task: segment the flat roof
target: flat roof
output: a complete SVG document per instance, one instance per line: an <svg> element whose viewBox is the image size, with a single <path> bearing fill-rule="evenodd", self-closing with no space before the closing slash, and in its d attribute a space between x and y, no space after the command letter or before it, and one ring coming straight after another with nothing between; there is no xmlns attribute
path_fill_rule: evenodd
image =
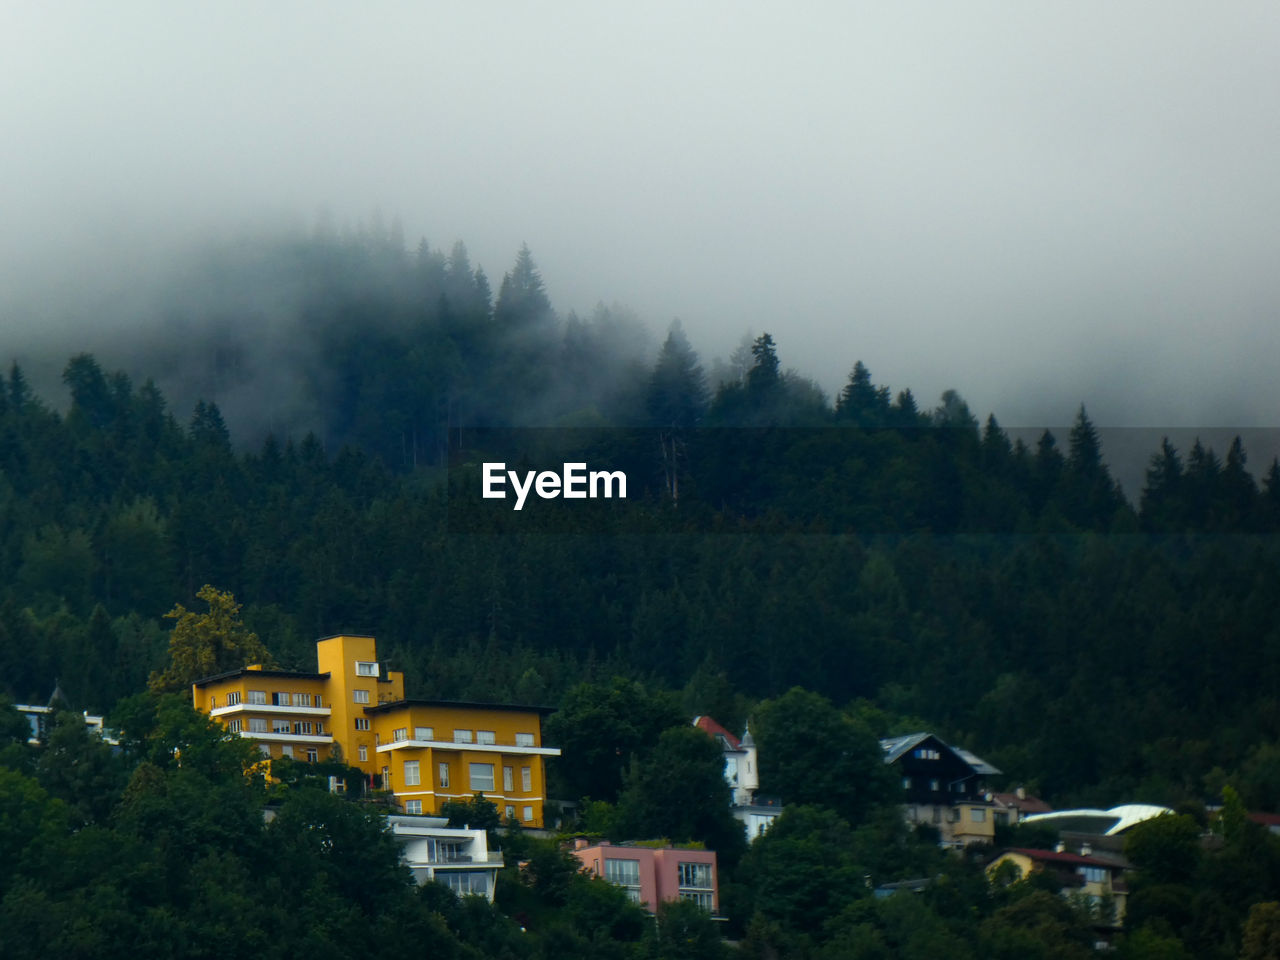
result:
<svg viewBox="0 0 1280 960"><path fill-rule="evenodd" d="M516 712L530 712L545 715L555 712L555 708L546 706L512 704L436 699L407 698L397 701L379 704L364 708L366 713L388 712L395 709L414 706L449 707L472 709L501 710Z"/></svg>
<svg viewBox="0 0 1280 960"><path fill-rule="evenodd" d="M330 677L330 673L311 673L265 669L250 669L246 666L238 669L206 677L195 681L193 686L199 687L214 682L246 675L315 680L324 680Z"/></svg>

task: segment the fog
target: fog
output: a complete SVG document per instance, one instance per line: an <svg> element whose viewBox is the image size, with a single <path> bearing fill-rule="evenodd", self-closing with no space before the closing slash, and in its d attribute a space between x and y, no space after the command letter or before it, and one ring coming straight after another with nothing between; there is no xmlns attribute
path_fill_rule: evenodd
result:
<svg viewBox="0 0 1280 960"><path fill-rule="evenodd" d="M727 355L745 331L772 331L782 360L835 393L857 358L894 391L909 386L926 406L949 387L1008 426L1068 423L1082 400L1100 426L1276 426L1280 231L1280 78L1275 56L1280 10L1274 3L811 3L303 3L127 3L0 6L0 358L59 365L81 348L127 356L134 325L153 323L181 296L193 248L266 234L399 218L411 249L420 237L445 250L459 237L496 283L527 242L558 311L588 313L598 301L629 305L657 332L678 316L705 360ZM288 290L270 305L246 304L245 311L288 310Z"/></svg>

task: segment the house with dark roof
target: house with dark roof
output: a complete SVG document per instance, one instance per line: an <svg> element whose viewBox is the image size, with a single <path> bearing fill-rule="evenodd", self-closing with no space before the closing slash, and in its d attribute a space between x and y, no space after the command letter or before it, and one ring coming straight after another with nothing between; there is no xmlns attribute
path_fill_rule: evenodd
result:
<svg viewBox="0 0 1280 960"><path fill-rule="evenodd" d="M950 746L931 733L919 732L880 740L885 763L894 767L901 778L904 814L910 824L930 824L939 831L941 844L950 847L961 847L975 843L989 843L993 841L996 807L986 785L986 777L999 775L1001 771L967 750Z"/></svg>

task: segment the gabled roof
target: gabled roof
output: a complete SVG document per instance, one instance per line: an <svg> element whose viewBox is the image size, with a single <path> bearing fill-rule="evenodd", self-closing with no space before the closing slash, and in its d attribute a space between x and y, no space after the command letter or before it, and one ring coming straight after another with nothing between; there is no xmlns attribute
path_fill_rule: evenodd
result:
<svg viewBox="0 0 1280 960"><path fill-rule="evenodd" d="M715 720L708 716L699 716L694 718L693 725L714 738L722 737L729 748L735 751L741 749L741 742L738 738Z"/></svg>
<svg viewBox="0 0 1280 960"><path fill-rule="evenodd" d="M884 763L889 764L895 762L925 741L931 739L950 751L971 767L975 773L983 775L999 775L1002 771L967 750L950 746L928 731L914 733L880 740L881 747L885 754Z"/></svg>
<svg viewBox="0 0 1280 960"><path fill-rule="evenodd" d="M195 680L192 686L199 687L212 683L242 676L284 678L312 680L324 680L330 678L330 673L315 673L268 669L250 669L248 666L232 670Z"/></svg>

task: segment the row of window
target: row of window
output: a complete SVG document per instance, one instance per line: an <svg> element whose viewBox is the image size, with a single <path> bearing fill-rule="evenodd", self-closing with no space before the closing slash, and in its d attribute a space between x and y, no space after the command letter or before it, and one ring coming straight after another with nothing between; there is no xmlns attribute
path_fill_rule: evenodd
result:
<svg viewBox="0 0 1280 960"><path fill-rule="evenodd" d="M318 751L314 748L308 748L305 752L305 758L307 762L314 763L318 761ZM292 745L281 745L281 757L294 758L294 751ZM270 758L271 754L269 745L260 743L259 748L264 758Z"/></svg>
<svg viewBox="0 0 1280 960"><path fill-rule="evenodd" d="M913 751L913 756L919 759L933 760L937 760L941 759L940 751L930 748L918 748Z"/></svg>
<svg viewBox="0 0 1280 960"><path fill-rule="evenodd" d="M292 721L284 719L249 718L247 728L250 733L265 733L300 735L324 735L323 723L319 721ZM228 730L233 733L240 733L244 728L244 722L239 718L230 720L227 724Z"/></svg>
<svg viewBox="0 0 1280 960"><path fill-rule="evenodd" d="M956 793L962 793L967 792L968 788L967 782L963 781L956 781L949 784L949 791ZM940 792L941 788L941 781L935 778L928 781L928 789L933 792ZM904 789L908 790L912 789L915 781L912 777L904 776L902 779L902 784Z"/></svg>
<svg viewBox="0 0 1280 960"><path fill-rule="evenodd" d="M266 705L302 707L322 707L321 696L308 693L272 692L268 701L268 691L258 690L247 690L245 702L251 705ZM224 706L231 707L242 703L240 691L230 691L225 696ZM210 710L218 708L218 699L216 695L210 695Z"/></svg>
<svg viewBox="0 0 1280 960"><path fill-rule="evenodd" d="M496 732L488 730L477 730L454 728L452 740L456 743L476 743L482 745L496 745ZM412 739L416 741L432 741L436 740L434 728L429 726L414 726ZM516 733L515 746L530 747L534 746L534 735L530 733ZM408 726L393 730L393 742L402 742L410 739ZM357 729L368 729L368 720L359 717L356 721Z"/></svg>
<svg viewBox="0 0 1280 960"><path fill-rule="evenodd" d="M471 763L469 767L469 786L471 790L492 792L495 788L495 764ZM421 768L420 761L405 761L403 768L404 786L416 786L421 784ZM450 763L440 761L437 772L437 786L448 787L450 783ZM514 792L514 768L510 766L503 766L502 771L504 792ZM532 791L532 767L520 767L521 790L526 793ZM367 749L361 746L361 759L367 759Z"/></svg>

